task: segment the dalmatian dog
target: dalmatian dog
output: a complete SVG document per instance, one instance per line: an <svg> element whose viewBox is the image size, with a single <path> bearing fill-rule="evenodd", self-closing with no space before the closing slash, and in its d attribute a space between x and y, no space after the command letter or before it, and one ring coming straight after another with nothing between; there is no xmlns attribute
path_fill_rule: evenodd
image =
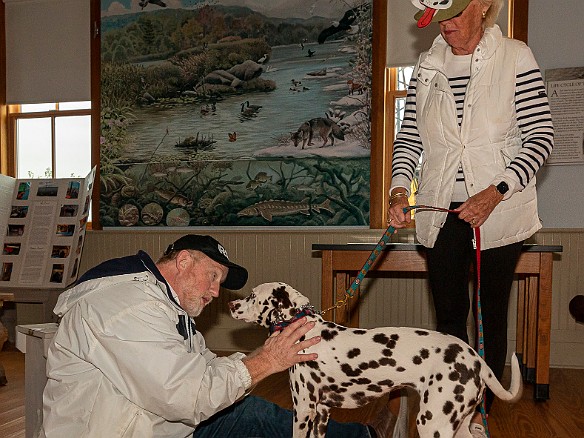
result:
<svg viewBox="0 0 584 438"><path fill-rule="evenodd" d="M317 353L319 359L294 365L289 371L294 411L293 437L325 437L331 408L358 408L397 388L410 386L420 394L420 407L416 422L420 438L470 437L469 424L476 407L481 401L483 392L487 385L502 401L515 402L521 397L522 385L518 360L514 354L512 361L512 379L509 391L505 390L481 357L467 344L455 337L433 331L414 328L392 327L370 329L348 328L325 320L313 310L307 298L286 283L274 282L257 285L248 297L228 303L232 317L277 331L292 320L305 316L317 324L305 337L321 336L322 341L304 351Z"/></svg>

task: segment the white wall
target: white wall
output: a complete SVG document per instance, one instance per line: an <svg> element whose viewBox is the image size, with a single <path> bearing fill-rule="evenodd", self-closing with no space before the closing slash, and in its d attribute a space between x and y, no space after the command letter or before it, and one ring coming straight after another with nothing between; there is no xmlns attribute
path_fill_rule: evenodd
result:
<svg viewBox="0 0 584 438"><path fill-rule="evenodd" d="M573 67L584 67L584 44L582 20L584 19L584 0L529 0L528 42L544 74L546 69ZM540 217L545 228L584 228L584 195L581 190L584 186L584 165L555 165L544 167L538 175L538 188Z"/></svg>

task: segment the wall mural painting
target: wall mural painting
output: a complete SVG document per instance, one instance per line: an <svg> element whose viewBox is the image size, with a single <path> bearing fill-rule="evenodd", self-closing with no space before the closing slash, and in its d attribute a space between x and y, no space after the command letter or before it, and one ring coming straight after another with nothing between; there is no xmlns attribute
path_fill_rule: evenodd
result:
<svg viewBox="0 0 584 438"><path fill-rule="evenodd" d="M101 118L101 183L100 218L103 226L329 226L369 225L371 45L372 27L371 0L224 0L208 1L186 0L101 0L102 99Z"/></svg>

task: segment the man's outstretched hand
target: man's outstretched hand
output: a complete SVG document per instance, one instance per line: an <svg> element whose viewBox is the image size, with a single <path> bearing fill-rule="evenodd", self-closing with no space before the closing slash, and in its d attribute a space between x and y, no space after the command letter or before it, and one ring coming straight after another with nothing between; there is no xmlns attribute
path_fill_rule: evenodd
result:
<svg viewBox="0 0 584 438"><path fill-rule="evenodd" d="M252 379L252 385L257 383L269 375L286 370L294 364L307 361L316 360L318 356L316 353L301 353L301 351L320 342L321 338L317 336L299 341L303 336L314 327L314 322L308 322L305 316L293 322L282 330L273 334L265 341L264 345L255 350L243 359Z"/></svg>

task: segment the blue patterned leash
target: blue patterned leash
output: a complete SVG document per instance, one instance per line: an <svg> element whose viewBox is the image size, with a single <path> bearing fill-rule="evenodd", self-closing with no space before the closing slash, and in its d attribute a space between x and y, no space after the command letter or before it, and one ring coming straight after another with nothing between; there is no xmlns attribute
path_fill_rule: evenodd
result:
<svg viewBox="0 0 584 438"><path fill-rule="evenodd" d="M364 278L377 258L383 250L396 230L391 224L390 224L385 232L371 253L369 257L348 289L347 289L346 293L350 298L356 292ZM423 205L415 205L411 206L405 207L403 209L404 214L413 210L424 211L436 211L456 213L454 210L451 210L442 208Z"/></svg>
<svg viewBox="0 0 584 438"><path fill-rule="evenodd" d="M480 357L485 359L484 342L484 335L481 304L480 299L480 261L481 257L480 236L480 228L473 228L474 236L474 245L476 253L476 267L477 275L475 320L478 336L477 348ZM346 292L347 297L352 298L359 287L362 281L378 257L383 251L396 229L390 224L385 232L373 250L356 277ZM459 213L453 210L431 206L423 205L416 205L403 208L404 214L413 210L422 211L437 211L449 213ZM490 437L487 421L487 416L485 406L485 397L483 396L480 407L483 424L487 437ZM346 304L347 299L339 301L337 307L341 304Z"/></svg>

